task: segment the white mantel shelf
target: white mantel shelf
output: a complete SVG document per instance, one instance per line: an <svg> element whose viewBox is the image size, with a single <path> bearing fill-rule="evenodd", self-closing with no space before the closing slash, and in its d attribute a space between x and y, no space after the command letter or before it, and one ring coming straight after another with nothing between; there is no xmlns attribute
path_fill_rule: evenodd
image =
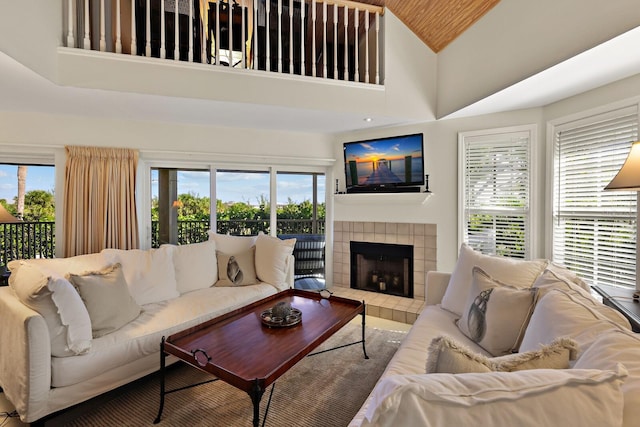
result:
<svg viewBox="0 0 640 427"><path fill-rule="evenodd" d="M416 192L414 193L363 193L341 194L334 194L334 202L342 204L362 204L386 202L405 204L425 204L427 201L433 194L432 192Z"/></svg>

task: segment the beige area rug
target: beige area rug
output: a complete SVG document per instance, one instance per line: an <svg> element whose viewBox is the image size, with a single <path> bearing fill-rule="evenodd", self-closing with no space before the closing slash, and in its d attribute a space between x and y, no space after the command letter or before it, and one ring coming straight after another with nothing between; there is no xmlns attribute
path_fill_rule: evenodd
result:
<svg viewBox="0 0 640 427"><path fill-rule="evenodd" d="M305 358L277 380L265 426L343 427L347 425L360 408L404 337L406 333L370 328L366 328L366 348L370 359L364 359L361 343L351 346ZM162 421L157 426L252 426L253 407L247 394L221 381L220 381L166 395ZM157 376L143 381L136 389L128 391L94 410L67 424L67 426L151 426L156 416L159 404L159 386ZM208 375L188 366L182 365L168 370L167 390L211 378ZM351 322L317 349L330 348L359 340L361 335L361 327ZM261 400L261 422L269 396L269 388Z"/></svg>

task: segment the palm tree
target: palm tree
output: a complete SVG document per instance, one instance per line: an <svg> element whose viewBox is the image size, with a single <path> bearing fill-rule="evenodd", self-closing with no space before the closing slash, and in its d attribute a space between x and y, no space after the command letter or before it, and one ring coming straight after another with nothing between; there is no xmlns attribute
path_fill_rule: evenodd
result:
<svg viewBox="0 0 640 427"><path fill-rule="evenodd" d="M23 165L19 165L17 171L18 187L18 191L16 207L16 211L18 219L23 219L24 215L24 208L25 194L26 184L27 166Z"/></svg>

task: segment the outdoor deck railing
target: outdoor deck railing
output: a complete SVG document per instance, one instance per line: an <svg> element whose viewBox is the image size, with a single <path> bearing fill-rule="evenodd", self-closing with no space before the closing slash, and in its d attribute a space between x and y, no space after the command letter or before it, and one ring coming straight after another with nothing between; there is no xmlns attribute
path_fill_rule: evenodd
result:
<svg viewBox="0 0 640 427"><path fill-rule="evenodd" d="M375 84L381 84L382 45L380 31L384 8L348 0L104 0L63 0L65 11L64 24L67 47L208 64L236 69L248 69Z"/></svg>
<svg viewBox="0 0 640 427"><path fill-rule="evenodd" d="M55 222L18 222L16 223L0 223L0 272L4 271L9 261L16 259L51 258L55 257ZM217 225L217 232L222 234L245 235L256 235L260 231L269 233L269 220L218 220ZM298 219L282 219L277 221L278 235L287 234L325 234L324 220ZM207 219L199 221L178 221L178 244L185 244L201 242L207 240L210 223ZM159 247L158 230L158 221L152 221L152 247Z"/></svg>

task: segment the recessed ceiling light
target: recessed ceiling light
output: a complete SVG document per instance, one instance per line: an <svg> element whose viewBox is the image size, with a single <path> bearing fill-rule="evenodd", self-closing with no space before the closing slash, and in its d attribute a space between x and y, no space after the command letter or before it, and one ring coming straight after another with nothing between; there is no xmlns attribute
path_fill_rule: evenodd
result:
<svg viewBox="0 0 640 427"><path fill-rule="evenodd" d="M363 119L365 120L363 121L367 122L371 122L374 120L370 117L367 117Z"/></svg>

